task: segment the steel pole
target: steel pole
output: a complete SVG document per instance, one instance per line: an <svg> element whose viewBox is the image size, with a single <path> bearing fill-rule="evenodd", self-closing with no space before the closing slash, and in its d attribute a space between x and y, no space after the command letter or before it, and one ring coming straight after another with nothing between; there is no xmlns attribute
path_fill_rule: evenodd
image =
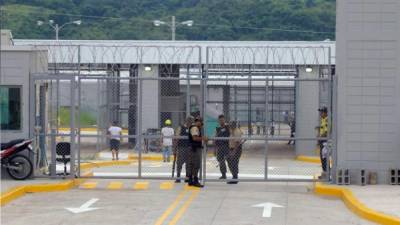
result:
<svg viewBox="0 0 400 225"><path fill-rule="evenodd" d="M176 23L175 16L172 16L171 26L172 36L172 41L175 41L176 29Z"/></svg>

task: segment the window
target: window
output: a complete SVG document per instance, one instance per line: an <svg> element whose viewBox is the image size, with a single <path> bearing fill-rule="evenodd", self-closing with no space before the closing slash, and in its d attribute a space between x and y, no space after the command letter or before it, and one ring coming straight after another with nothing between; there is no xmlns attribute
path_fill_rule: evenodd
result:
<svg viewBox="0 0 400 225"><path fill-rule="evenodd" d="M21 87L15 86L0 86L0 114L1 130L21 130Z"/></svg>

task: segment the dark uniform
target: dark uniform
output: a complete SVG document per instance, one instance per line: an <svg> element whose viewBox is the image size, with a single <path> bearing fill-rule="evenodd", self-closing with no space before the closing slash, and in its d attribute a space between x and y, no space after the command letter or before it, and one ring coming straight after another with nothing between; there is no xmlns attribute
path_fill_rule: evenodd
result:
<svg viewBox="0 0 400 225"><path fill-rule="evenodd" d="M225 161L228 160L229 150L229 140L215 140L216 152L216 157L219 163L220 173L221 171L222 177L220 178L226 178L226 174L227 170ZM224 127L217 127L216 130L216 137L230 137L230 131L228 127L226 126L222 126Z"/></svg>
<svg viewBox="0 0 400 225"><path fill-rule="evenodd" d="M199 184L198 178L198 174L200 169L201 164L202 146L202 141L195 141L192 136L197 136L202 137L201 129L200 129L196 126L191 126L189 130L189 132L188 136L191 147L191 151L188 151L187 166L188 171L187 171L189 179L189 185Z"/></svg>
<svg viewBox="0 0 400 225"><path fill-rule="evenodd" d="M179 139L177 142L177 153L176 151L177 157L177 175L178 179L180 177L183 165L184 163L186 166L186 176L188 176L188 165L187 160L188 156L188 152L191 151L191 144L188 139ZM189 133L189 128L185 126L180 126L179 130L178 130L177 134L182 137L188 137Z"/></svg>

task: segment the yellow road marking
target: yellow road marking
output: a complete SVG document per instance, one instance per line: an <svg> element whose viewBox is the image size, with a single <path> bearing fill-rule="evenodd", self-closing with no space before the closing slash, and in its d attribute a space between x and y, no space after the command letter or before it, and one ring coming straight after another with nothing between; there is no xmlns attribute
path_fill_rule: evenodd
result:
<svg viewBox="0 0 400 225"><path fill-rule="evenodd" d="M198 194L200 190L201 189L196 189L198 190L193 190L190 196L186 202L184 204L179 210L170 222L169 225L175 225L179 220L185 212L195 198Z"/></svg>
<svg viewBox="0 0 400 225"><path fill-rule="evenodd" d="M174 185L174 183L172 182L164 182L160 184L160 189L163 190L168 190L173 189Z"/></svg>
<svg viewBox="0 0 400 225"><path fill-rule="evenodd" d="M92 189L96 188L97 184L97 182L87 182L83 183L80 187L86 189Z"/></svg>
<svg viewBox="0 0 400 225"><path fill-rule="evenodd" d="M137 182L135 183L133 188L136 190L144 190L148 189L149 183L150 182Z"/></svg>
<svg viewBox="0 0 400 225"><path fill-rule="evenodd" d="M116 189L121 189L123 185L123 183L121 182L110 182L107 188L107 189L118 190Z"/></svg>
<svg viewBox="0 0 400 225"><path fill-rule="evenodd" d="M184 190L198 190L199 188L191 186L190 187L187 183L184 187Z"/></svg>
<svg viewBox="0 0 400 225"><path fill-rule="evenodd" d="M178 205L183 198L187 192L187 190L182 190L175 200L167 209L161 216L157 221L155 224L156 225L162 225L165 220L173 211Z"/></svg>

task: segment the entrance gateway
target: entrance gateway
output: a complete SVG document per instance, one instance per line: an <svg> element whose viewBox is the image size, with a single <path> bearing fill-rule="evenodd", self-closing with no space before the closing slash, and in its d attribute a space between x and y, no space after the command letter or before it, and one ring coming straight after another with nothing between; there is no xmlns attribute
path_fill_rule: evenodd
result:
<svg viewBox="0 0 400 225"><path fill-rule="evenodd" d="M36 176L57 176L86 177L86 169L90 167L95 178L172 179L172 162L162 162L160 131L167 119L171 119L174 130L183 123L187 115L204 117L204 133L211 139L203 151L201 177L203 181L217 181L221 174L216 152L215 140L228 141L233 138L216 138L215 133L219 115L223 114L228 123L234 122L243 134L240 138L243 146L239 162L239 181L312 181L321 173L321 165L296 160L297 156L319 157L318 141L327 141L333 169L336 165L335 156L335 119L335 80L330 42L318 44L301 43L297 45L288 44L284 45L214 46L166 45L162 43L154 46L118 44L110 45L82 44L61 45L51 42L34 45L47 48L50 62L48 73L33 75L31 81L31 107L34 111L31 120L35 129L35 146L39 151ZM123 128L119 161L112 161L107 130L113 121ZM319 124L318 108L327 107L329 129L327 138L317 138L317 128ZM175 139L186 138L175 135Z"/></svg>

